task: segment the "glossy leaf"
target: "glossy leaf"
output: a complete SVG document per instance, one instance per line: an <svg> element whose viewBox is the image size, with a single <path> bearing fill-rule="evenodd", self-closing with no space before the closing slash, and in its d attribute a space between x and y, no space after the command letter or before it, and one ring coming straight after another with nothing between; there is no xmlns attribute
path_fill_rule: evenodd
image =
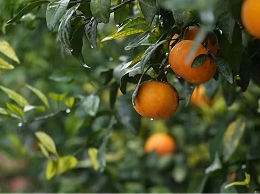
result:
<svg viewBox="0 0 260 194"><path fill-rule="evenodd" d="M48 180L52 178L52 177L56 175L57 168L57 164L58 164L56 161L52 160L50 160L47 165L46 174L46 179Z"/></svg>
<svg viewBox="0 0 260 194"><path fill-rule="evenodd" d="M130 12L128 3L127 5L124 6L116 10L115 9L114 16L114 20L116 24L120 24L124 22L127 18ZM122 3L124 1L120 0L117 0L115 4L115 6L116 6Z"/></svg>
<svg viewBox="0 0 260 194"><path fill-rule="evenodd" d="M89 148L88 151L88 153L90 157L91 161L93 165L94 170L98 170L99 168L99 164L97 158L98 150L95 148Z"/></svg>
<svg viewBox="0 0 260 194"><path fill-rule="evenodd" d="M96 19L93 17L88 24L85 25L85 33L91 45L94 49L98 50L97 43L97 27L98 23Z"/></svg>
<svg viewBox="0 0 260 194"><path fill-rule="evenodd" d="M0 58L0 69L14 69L14 66L12 65L8 62L2 58Z"/></svg>
<svg viewBox="0 0 260 194"><path fill-rule="evenodd" d="M14 50L11 46L7 41L2 40L1 42L0 40L0 52L4 54L6 56L19 64L20 62Z"/></svg>
<svg viewBox="0 0 260 194"><path fill-rule="evenodd" d="M22 109L10 103L6 103L8 109L13 113L21 117L25 116L24 115L24 113Z"/></svg>
<svg viewBox="0 0 260 194"><path fill-rule="evenodd" d="M120 120L127 129L136 134L137 134L140 129L141 121L141 116L137 113L133 107L131 100L132 93L129 92L125 95L120 96L117 100L117 108Z"/></svg>
<svg viewBox="0 0 260 194"><path fill-rule="evenodd" d="M145 31L141 29L127 28L117 33L109 35L109 36L104 38L101 42L102 42L106 41L120 38L125 37L136 34L144 32Z"/></svg>
<svg viewBox="0 0 260 194"><path fill-rule="evenodd" d="M14 23L12 22L17 22L18 20L22 18L22 16L28 13L37 7L43 4L49 3L49 1L38 1L34 2L23 8L15 17L8 21L7 20L7 24Z"/></svg>
<svg viewBox="0 0 260 194"><path fill-rule="evenodd" d="M146 41L154 31L156 29L153 29L149 30L143 33L138 36L125 47L125 50L129 50L139 46L140 45Z"/></svg>
<svg viewBox="0 0 260 194"><path fill-rule="evenodd" d="M131 67L135 64L140 61L142 57L145 52L146 51L143 51L139 53L132 61L129 66L130 67Z"/></svg>
<svg viewBox="0 0 260 194"><path fill-rule="evenodd" d="M232 71L228 63L222 58L217 56L215 59L216 61L218 71L219 71L224 78L226 78L227 81L232 84L233 82L233 76Z"/></svg>
<svg viewBox="0 0 260 194"><path fill-rule="evenodd" d="M93 16L94 16L98 23L99 22L108 23L109 21L110 16L110 12L111 0L92 0L90 4L91 11Z"/></svg>
<svg viewBox="0 0 260 194"><path fill-rule="evenodd" d="M50 108L50 105L47 98L45 94L44 94L39 90L29 85L26 85L26 87L32 91L45 105L46 107Z"/></svg>
<svg viewBox="0 0 260 194"><path fill-rule="evenodd" d="M219 17L218 25L219 27L222 31L225 36L226 34L226 36L230 43L232 43L233 33L235 25L235 20L231 13L227 11L226 11L222 13Z"/></svg>
<svg viewBox="0 0 260 194"><path fill-rule="evenodd" d="M180 28L184 28L190 25L196 18L195 19L195 15L192 11L180 10L173 10L172 12L175 23L175 25L176 25Z"/></svg>
<svg viewBox="0 0 260 194"><path fill-rule="evenodd" d="M215 157L213 162L205 171L206 174L208 174L217 170L222 169L222 165L219 157L219 153L217 151L215 154Z"/></svg>
<svg viewBox="0 0 260 194"><path fill-rule="evenodd" d="M63 17L61 22L59 26L58 33L59 38L61 42L62 42L64 46L71 50L72 50L70 42L71 34L71 20L72 16L76 11L80 5L81 4L77 4L69 9Z"/></svg>
<svg viewBox="0 0 260 194"><path fill-rule="evenodd" d="M69 108L73 107L75 100L75 98L71 97L66 99L65 98L64 104L65 102L65 105Z"/></svg>
<svg viewBox="0 0 260 194"><path fill-rule="evenodd" d="M43 132L36 132L35 134L38 139L45 148L50 152L56 155L57 157L58 155L55 144L52 138L47 134Z"/></svg>
<svg viewBox="0 0 260 194"><path fill-rule="evenodd" d="M147 25L150 26L157 11L158 7L158 0L139 0L139 4L142 12L146 20Z"/></svg>
<svg viewBox="0 0 260 194"><path fill-rule="evenodd" d="M223 149L223 159L224 161L228 161L231 157L235 151L239 144L239 142L242 137L245 130L246 124L246 123L243 119L239 118L228 125L226 132L225 130L225 132L223 138L223 145L222 143Z"/></svg>
<svg viewBox="0 0 260 194"><path fill-rule="evenodd" d="M47 26L50 31L53 31L54 29L57 25L62 17L66 12L67 7L69 3L69 0L55 0L48 4L46 12L46 20Z"/></svg>
<svg viewBox="0 0 260 194"><path fill-rule="evenodd" d="M206 61L207 55L205 54L201 54L197 56L192 63L191 67L194 68L196 68L200 66Z"/></svg>
<svg viewBox="0 0 260 194"><path fill-rule="evenodd" d="M117 32L119 32L127 28L130 28L138 26L142 26L146 25L146 20L142 17L138 17L134 19L132 19L126 20L128 21L124 24L123 24L120 26L119 27Z"/></svg>
<svg viewBox="0 0 260 194"><path fill-rule="evenodd" d="M29 105L25 106L23 111L26 112L33 110L35 110L35 109L39 111L44 112L46 110L44 106L38 106Z"/></svg>
<svg viewBox="0 0 260 194"><path fill-rule="evenodd" d="M25 98L19 94L12 90L2 86L0 86L0 87L9 97L10 98L16 102L18 104L23 107L29 105L29 104Z"/></svg>

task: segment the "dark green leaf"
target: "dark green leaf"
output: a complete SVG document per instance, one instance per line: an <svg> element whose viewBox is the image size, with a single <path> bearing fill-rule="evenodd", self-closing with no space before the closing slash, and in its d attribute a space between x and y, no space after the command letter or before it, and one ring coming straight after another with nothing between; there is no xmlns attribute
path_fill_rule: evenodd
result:
<svg viewBox="0 0 260 194"><path fill-rule="evenodd" d="M208 174L217 170L222 169L222 165L220 159L218 151L217 153L216 151L214 160L213 162L205 171L206 174Z"/></svg>
<svg viewBox="0 0 260 194"><path fill-rule="evenodd" d="M221 57L218 56L214 59L216 60L217 68L221 75L225 78L226 78L227 81L232 84L233 82L233 76L232 71L228 63Z"/></svg>
<svg viewBox="0 0 260 194"><path fill-rule="evenodd" d="M100 41L103 42L109 40L117 39L120 38L128 36L135 34L144 32L144 30L140 29L129 28L125 28L125 29L117 33L109 35L110 36L106 37Z"/></svg>
<svg viewBox="0 0 260 194"><path fill-rule="evenodd" d="M219 130L215 136L210 142L209 147L209 151L212 159L214 159L216 152L219 151L219 152L222 151L221 148L222 140L225 130L225 128L223 128Z"/></svg>
<svg viewBox="0 0 260 194"><path fill-rule="evenodd" d="M85 25L85 33L91 45L94 49L98 50L97 45L97 27L98 23L96 19L93 17L92 17L89 23Z"/></svg>
<svg viewBox="0 0 260 194"><path fill-rule="evenodd" d="M138 36L125 47L125 50L129 50L133 48L137 47L146 41L155 30L155 28L150 30L149 30L143 33Z"/></svg>
<svg viewBox="0 0 260 194"><path fill-rule="evenodd" d="M173 10L172 12L175 23L175 25L176 25L180 28L184 28L188 26L193 22L194 22L195 18L195 13L194 13L190 11L177 10Z"/></svg>
<svg viewBox="0 0 260 194"><path fill-rule="evenodd" d="M90 4L91 11L93 16L94 16L98 23L102 22L104 23L108 23L109 21L110 16L110 12L111 0L92 0Z"/></svg>
<svg viewBox="0 0 260 194"><path fill-rule="evenodd" d="M223 138L223 145L222 143L223 149L223 159L226 163L229 160L235 151L239 144L240 140L242 137L246 127L246 121L245 123L244 119L238 118L238 119L231 123L230 123L225 132Z"/></svg>
<svg viewBox="0 0 260 194"><path fill-rule="evenodd" d="M119 87L119 85L115 82L113 82L110 87L110 107L113 108L117 98L117 94Z"/></svg>
<svg viewBox="0 0 260 194"><path fill-rule="evenodd" d="M100 74L100 79L101 79L103 84L108 84L110 82L113 77L113 69L107 69L109 70L102 71Z"/></svg>
<svg viewBox="0 0 260 194"><path fill-rule="evenodd" d="M184 85L185 100L186 101L185 106L187 106L189 104L191 96L194 90L196 85L188 82L186 81L185 80Z"/></svg>
<svg viewBox="0 0 260 194"><path fill-rule="evenodd" d="M245 59L244 59L240 65L239 72L239 77L236 81L238 86L242 87L241 88L241 91L244 92L245 92L249 84L251 76L253 70L252 69L252 65L251 61L249 61Z"/></svg>
<svg viewBox="0 0 260 194"><path fill-rule="evenodd" d="M203 179L201 181L199 185L198 185L196 190L195 193L203 193L205 187L208 179L208 175L205 175Z"/></svg>
<svg viewBox="0 0 260 194"><path fill-rule="evenodd" d="M72 50L71 41L70 43L71 35L71 20L72 16L76 11L78 8L80 4L77 4L69 9L63 17L61 22L59 26L58 33L59 38L65 47L66 47L70 50Z"/></svg>
<svg viewBox="0 0 260 194"><path fill-rule="evenodd" d="M116 24L120 24L124 22L127 18L130 12L129 6L128 4L118 9L114 12L114 20ZM116 6L122 3L122 0L117 0L115 4L115 6Z"/></svg>
<svg viewBox="0 0 260 194"><path fill-rule="evenodd" d="M191 67L194 68L196 68L200 66L206 61L207 55L205 54L201 54L197 56L192 63Z"/></svg>
<svg viewBox="0 0 260 194"><path fill-rule="evenodd" d="M227 36L227 40L228 39L230 43L232 43L233 33L235 25L235 20L231 13L227 11L226 11L222 13L219 17L218 25L219 27L222 31L225 36Z"/></svg>
<svg viewBox="0 0 260 194"><path fill-rule="evenodd" d="M28 13L34 9L35 8L43 4L49 3L49 1L36 1L25 7L13 18L11 20L7 21L7 24L14 23L12 22L17 22L18 20L22 18L22 16Z"/></svg>
<svg viewBox="0 0 260 194"><path fill-rule="evenodd" d="M54 0L54 1L48 4L46 12L46 20L47 26L50 31L53 31L54 29L57 25L62 17L66 12L67 7L69 3L69 0Z"/></svg>
<svg viewBox="0 0 260 194"><path fill-rule="evenodd" d="M143 14L145 18L147 25L150 26L156 13L158 8L158 4L157 1L159 0L139 0L139 4L141 8Z"/></svg>
<svg viewBox="0 0 260 194"><path fill-rule="evenodd" d="M124 125L127 129L135 133L138 133L139 129L140 131L141 118L139 114L137 113L133 107L131 100L132 93L130 92L129 92L125 95L123 95L118 98L117 103L117 108L120 120Z"/></svg>
<svg viewBox="0 0 260 194"><path fill-rule="evenodd" d="M100 101L100 100L99 96L95 95L92 94L92 95L87 96L82 102L82 106L86 113L91 116L95 116L97 113L99 107Z"/></svg>
<svg viewBox="0 0 260 194"><path fill-rule="evenodd" d="M235 84L231 84L224 79L222 81L222 85L223 95L225 99L226 104L227 106L231 106L236 99L237 95L236 89L236 85Z"/></svg>
<svg viewBox="0 0 260 194"><path fill-rule="evenodd" d="M129 73L124 74L121 78L120 85L120 91L123 93L121 94L126 94L127 85L129 77Z"/></svg>

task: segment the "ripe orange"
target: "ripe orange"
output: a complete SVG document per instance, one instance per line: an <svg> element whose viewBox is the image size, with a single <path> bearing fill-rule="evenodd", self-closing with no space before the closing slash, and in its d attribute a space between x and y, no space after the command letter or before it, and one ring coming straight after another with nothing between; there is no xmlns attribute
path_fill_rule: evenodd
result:
<svg viewBox="0 0 260 194"><path fill-rule="evenodd" d="M165 133L156 133L149 137L145 143L145 147L144 148L146 153L153 152L151 151L156 151L156 153L160 156L162 156L170 154L174 152L175 152L176 144L174 139L169 135Z"/></svg>
<svg viewBox="0 0 260 194"><path fill-rule="evenodd" d="M260 1L258 0L245 0L243 3L242 7L241 14L242 21L246 30L252 35L260 39L260 24L259 20L260 16Z"/></svg>
<svg viewBox="0 0 260 194"><path fill-rule="evenodd" d="M197 86L192 94L191 99L191 103L194 105L199 107L205 105L211 106L213 105L213 101L210 100L206 95L206 89L204 85L200 85L198 86Z"/></svg>
<svg viewBox="0 0 260 194"><path fill-rule="evenodd" d="M218 50L218 46L219 46L218 40L215 34L212 33L211 35L213 36L209 36L207 43L207 47L211 52L214 55L216 55ZM198 34L199 30L199 26L189 26L189 27L183 39L184 40L194 40ZM172 44L178 37L178 34L175 34L172 38L172 40L170 42L170 49ZM211 37L214 36L216 37ZM215 38L215 42L214 40Z"/></svg>
<svg viewBox="0 0 260 194"><path fill-rule="evenodd" d="M189 63L186 63L186 58L188 57L192 47L194 43L194 41L188 40L184 40L174 46L171 51L169 57L169 62L172 69L175 73L184 79L191 83L197 84L204 83L208 81L215 75L216 69L216 63L214 59L207 56L207 57L204 63L200 66L196 68L192 68L191 66L193 61L198 55L203 54L207 54L207 50L201 45L199 45L199 46L195 54L195 55Z"/></svg>
<svg viewBox="0 0 260 194"><path fill-rule="evenodd" d="M179 96L177 90L170 84L166 82L154 81L146 81L142 83L141 83L139 88L135 102L135 110L141 115L145 117L147 117L155 119L164 119L169 117L178 109L179 103Z"/></svg>

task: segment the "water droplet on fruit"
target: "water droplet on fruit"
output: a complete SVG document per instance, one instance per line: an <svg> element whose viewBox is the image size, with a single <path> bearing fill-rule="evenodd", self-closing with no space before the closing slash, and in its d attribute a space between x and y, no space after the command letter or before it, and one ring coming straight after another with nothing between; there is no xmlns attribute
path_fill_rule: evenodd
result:
<svg viewBox="0 0 260 194"><path fill-rule="evenodd" d="M66 113L70 113L72 111L70 109L66 109Z"/></svg>

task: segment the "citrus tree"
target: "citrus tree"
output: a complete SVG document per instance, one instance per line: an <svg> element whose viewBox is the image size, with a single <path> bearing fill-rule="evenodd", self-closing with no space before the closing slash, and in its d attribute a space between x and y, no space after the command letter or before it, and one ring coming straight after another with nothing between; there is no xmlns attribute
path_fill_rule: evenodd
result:
<svg viewBox="0 0 260 194"><path fill-rule="evenodd" d="M54 192L184 192L258 192L260 188L259 164L260 90L260 39L260 0L254 0L107 0L2 0L0 4L0 66L1 70L0 131L0 191Z"/></svg>

